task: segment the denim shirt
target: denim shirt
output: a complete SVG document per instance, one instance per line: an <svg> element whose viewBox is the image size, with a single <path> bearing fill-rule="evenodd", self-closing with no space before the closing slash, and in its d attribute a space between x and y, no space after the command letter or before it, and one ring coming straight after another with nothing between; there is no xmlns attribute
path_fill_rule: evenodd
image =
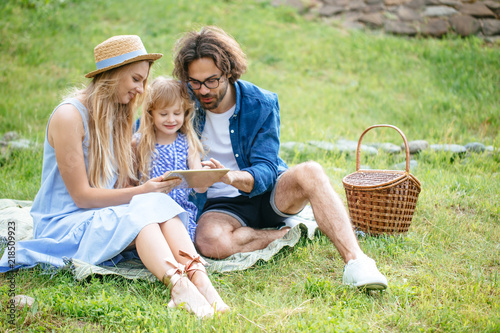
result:
<svg viewBox="0 0 500 333"><path fill-rule="evenodd" d="M235 84L236 98L236 105L234 113L229 122L229 127L232 149L240 170L249 172L254 177L254 187L250 193L240 191L240 194L252 197L273 189L279 174L287 169L287 165L279 156L279 148L280 122L278 98L276 94L260 88L251 83L239 79ZM200 106L199 102L194 97L196 105L196 115L194 120L195 128L202 134L206 118L206 112ZM202 198L196 198L196 203ZM201 210L201 201L198 206ZM196 197L201 196L197 192Z"/></svg>

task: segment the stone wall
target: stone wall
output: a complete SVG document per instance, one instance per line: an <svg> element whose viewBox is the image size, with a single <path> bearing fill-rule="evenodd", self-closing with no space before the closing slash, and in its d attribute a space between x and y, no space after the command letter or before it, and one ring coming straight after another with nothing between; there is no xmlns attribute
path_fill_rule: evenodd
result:
<svg viewBox="0 0 500 333"><path fill-rule="evenodd" d="M391 34L409 36L441 37L447 34L456 34L464 37L474 35L484 38L488 42L500 42L500 0L469 1L449 0L271 0L273 6L286 5L294 7L302 14L310 18L322 18L331 22L336 22L344 28L355 29L377 29Z"/></svg>
<svg viewBox="0 0 500 333"><path fill-rule="evenodd" d="M430 144L425 140L408 141L408 148L410 155L409 168L413 171L418 165L417 156L421 154L442 154L452 162L458 159L465 163L470 156L474 154L478 154L488 158L500 154L500 150L492 145L486 146L482 143L476 142L470 142L463 146L459 144ZM298 142L283 142L280 146L280 156L286 160L291 161L299 155L305 159L315 159L318 154L324 156L324 152L335 155L342 155L342 154L356 158L358 142L344 139L340 139L335 142L321 141L310 141L306 143ZM373 155L383 154L400 155L404 158L406 150L404 143L399 146L389 142L381 143L361 144L360 151L363 155ZM390 167L389 169L404 170L406 166L406 160ZM360 169L370 169L369 166L363 165ZM338 169L339 172L346 172L348 170Z"/></svg>

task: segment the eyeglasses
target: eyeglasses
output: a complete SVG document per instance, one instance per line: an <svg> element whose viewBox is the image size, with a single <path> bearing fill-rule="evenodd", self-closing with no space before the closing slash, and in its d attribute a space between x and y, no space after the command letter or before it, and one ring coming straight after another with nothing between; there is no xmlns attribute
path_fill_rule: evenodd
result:
<svg viewBox="0 0 500 333"><path fill-rule="evenodd" d="M209 89L214 89L218 87L219 85L219 80L225 75L223 74L218 78L211 78L207 79L202 82L192 79L188 81L188 84L190 88L194 90L198 90L202 88L200 87L203 85Z"/></svg>

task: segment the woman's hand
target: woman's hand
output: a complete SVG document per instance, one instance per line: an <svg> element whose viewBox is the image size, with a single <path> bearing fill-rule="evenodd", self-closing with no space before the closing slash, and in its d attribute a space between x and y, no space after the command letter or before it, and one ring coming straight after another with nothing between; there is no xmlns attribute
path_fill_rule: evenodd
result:
<svg viewBox="0 0 500 333"><path fill-rule="evenodd" d="M174 178L163 181L163 176L158 176L160 177L153 178L149 180L141 186L144 186L145 192L159 192L168 193L175 187L181 184L182 180L179 178Z"/></svg>

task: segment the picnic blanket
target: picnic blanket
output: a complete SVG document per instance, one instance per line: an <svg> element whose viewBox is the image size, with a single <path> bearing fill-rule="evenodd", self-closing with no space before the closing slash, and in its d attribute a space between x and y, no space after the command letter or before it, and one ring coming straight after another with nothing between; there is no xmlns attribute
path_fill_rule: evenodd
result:
<svg viewBox="0 0 500 333"><path fill-rule="evenodd" d="M223 260L217 260L205 258L209 265L207 269L209 273L218 272L227 272L248 269L260 260L267 261L269 260L286 246L291 247L295 246L301 238L313 239L319 231L310 206L306 206L304 210L298 215L289 219L289 225L293 226L285 236L270 243L266 248L257 251L235 254ZM151 281L157 280L145 267L139 259L132 259L121 261L115 266L96 266L79 260L67 258L65 262L74 275L76 280L82 280L94 274L101 275L118 275L128 279L143 279ZM8 223L13 221L16 225L15 235L17 241L32 239L33 222L30 213L32 201L26 201L7 199L0 199L0 246L5 243L8 232Z"/></svg>

